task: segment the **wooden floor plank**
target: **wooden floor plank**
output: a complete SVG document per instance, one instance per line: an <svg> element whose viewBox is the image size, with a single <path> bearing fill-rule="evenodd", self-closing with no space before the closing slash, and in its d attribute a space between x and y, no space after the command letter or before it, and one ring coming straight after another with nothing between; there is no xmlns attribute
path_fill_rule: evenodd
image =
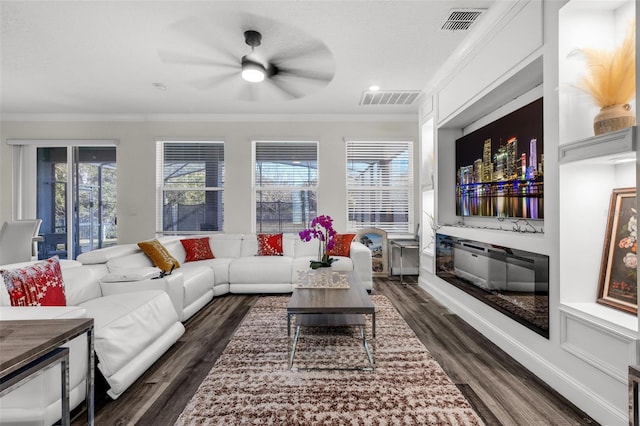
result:
<svg viewBox="0 0 640 426"><path fill-rule="evenodd" d="M386 295L410 326L488 425L590 425L598 424L540 380L457 316L444 307L417 285L417 276L405 276L406 287L400 284L398 278L375 278L373 293ZM226 346L233 333L260 295L225 295L215 299L185 323L186 331L176 344L117 400L113 401L104 394L104 386L96 391L96 424L121 425L169 425L173 423ZM77 416L72 425L83 425L83 416Z"/></svg>

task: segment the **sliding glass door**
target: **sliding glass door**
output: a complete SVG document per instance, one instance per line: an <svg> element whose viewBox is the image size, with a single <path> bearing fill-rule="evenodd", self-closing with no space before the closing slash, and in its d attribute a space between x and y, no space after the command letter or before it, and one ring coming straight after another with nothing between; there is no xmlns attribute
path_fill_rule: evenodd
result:
<svg viewBox="0 0 640 426"><path fill-rule="evenodd" d="M65 147L37 147L37 167L36 200L37 217L43 220L41 228L42 240L39 249L39 258L47 258L57 254L61 258L75 259L80 253L116 244L116 148L112 146L69 146Z"/></svg>

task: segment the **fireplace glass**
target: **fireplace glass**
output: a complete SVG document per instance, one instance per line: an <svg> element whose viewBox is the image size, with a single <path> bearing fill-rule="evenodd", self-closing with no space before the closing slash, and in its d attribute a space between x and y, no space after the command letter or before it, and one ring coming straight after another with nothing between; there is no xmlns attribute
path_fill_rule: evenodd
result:
<svg viewBox="0 0 640 426"><path fill-rule="evenodd" d="M446 235L438 233L436 237L436 275L451 284L523 325L545 337L549 338L549 256L511 248Z"/></svg>

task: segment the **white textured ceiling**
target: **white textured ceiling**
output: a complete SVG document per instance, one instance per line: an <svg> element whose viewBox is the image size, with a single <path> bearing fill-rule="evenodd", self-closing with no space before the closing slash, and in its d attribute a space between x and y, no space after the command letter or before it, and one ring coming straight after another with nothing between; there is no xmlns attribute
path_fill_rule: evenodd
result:
<svg viewBox="0 0 640 426"><path fill-rule="evenodd" d="M441 32L440 27L451 8L458 7L489 7L493 0L425 1L154 1L0 1L1 26L0 55L0 113L5 114L235 114L410 114L418 112L418 103L406 106L359 106L362 92L375 83L385 90L422 90L434 73L464 39L469 32ZM332 80L323 86L300 79L288 79L286 88L304 96L292 98L269 82L251 85L243 81L234 67L249 50L242 33L247 29L257 29L263 33L263 44L256 50L268 57L282 53L301 53L310 48L312 52L287 65L311 71L334 74ZM153 88L155 81L166 85L167 91Z"/></svg>

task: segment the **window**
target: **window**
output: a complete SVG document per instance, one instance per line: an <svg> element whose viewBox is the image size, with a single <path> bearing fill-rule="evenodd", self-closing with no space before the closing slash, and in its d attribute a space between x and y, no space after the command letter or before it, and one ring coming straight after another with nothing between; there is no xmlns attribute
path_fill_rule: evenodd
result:
<svg viewBox="0 0 640 426"><path fill-rule="evenodd" d="M172 142L157 142L157 180L158 190L157 227L159 233L170 234L182 234L197 233L201 231L223 231L224 142Z"/></svg>
<svg viewBox="0 0 640 426"><path fill-rule="evenodd" d="M317 193L318 175L317 158L318 142L288 142L254 141L254 184L256 224L256 232L296 232L307 227L311 219L316 216L317 208Z"/></svg>
<svg viewBox="0 0 640 426"><path fill-rule="evenodd" d="M414 233L413 214L413 143L409 141L347 141L347 203L349 226L354 230L372 227L380 228L390 233Z"/></svg>

